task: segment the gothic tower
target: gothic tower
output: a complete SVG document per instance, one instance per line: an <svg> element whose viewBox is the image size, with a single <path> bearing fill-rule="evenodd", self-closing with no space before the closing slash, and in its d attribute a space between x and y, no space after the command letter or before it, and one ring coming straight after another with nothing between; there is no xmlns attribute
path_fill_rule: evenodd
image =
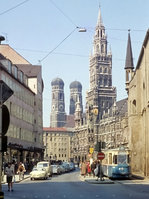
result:
<svg viewBox="0 0 149 199"><path fill-rule="evenodd" d="M90 88L87 94L87 99L86 97L87 104L87 108L88 106L90 110L93 109L93 113L96 108L96 113L98 113L98 117L99 121L102 118L103 112L107 112L114 102L116 98L116 88L112 86L112 54L111 52L107 52L107 37L105 32L105 28L102 21L101 12L100 8L99 7L99 11L97 23L95 31L94 39L93 44L93 51L90 57L90 70L89 68L90 74Z"/></svg>
<svg viewBox="0 0 149 199"><path fill-rule="evenodd" d="M79 98L79 102L82 110L83 112L82 97L82 86L80 82L76 81L75 81L71 83L70 86L70 102L69 113L70 115L74 115L76 107L76 104Z"/></svg>
<svg viewBox="0 0 149 199"><path fill-rule="evenodd" d="M51 83L52 89L52 104L51 108L50 123L50 127L61 127L65 126L66 120L65 106L64 95L64 83L62 79L58 78L54 79Z"/></svg>
<svg viewBox="0 0 149 199"><path fill-rule="evenodd" d="M125 65L126 77L126 89L128 92L128 85L130 80L131 80L133 73L134 66L133 61L133 57L131 43L130 33L129 31L128 36L127 48L126 55Z"/></svg>

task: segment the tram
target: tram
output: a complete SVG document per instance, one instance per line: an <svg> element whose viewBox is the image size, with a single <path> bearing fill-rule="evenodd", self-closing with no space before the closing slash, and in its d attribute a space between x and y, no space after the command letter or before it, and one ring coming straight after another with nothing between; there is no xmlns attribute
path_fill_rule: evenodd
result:
<svg viewBox="0 0 149 199"><path fill-rule="evenodd" d="M121 147L117 149L111 149L103 150L105 157L102 161L102 169L103 175L108 177L112 179L127 178L129 178L131 175L131 169L129 163L130 160L129 155L129 150L128 150L123 147Z"/></svg>

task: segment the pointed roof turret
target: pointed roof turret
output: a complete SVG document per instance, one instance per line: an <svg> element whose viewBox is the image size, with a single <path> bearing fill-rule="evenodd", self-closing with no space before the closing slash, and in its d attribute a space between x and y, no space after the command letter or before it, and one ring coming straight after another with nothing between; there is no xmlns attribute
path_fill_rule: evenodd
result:
<svg viewBox="0 0 149 199"><path fill-rule="evenodd" d="M126 56L125 65L125 69L134 69L133 61L133 57L131 44L130 31L129 29L128 36L128 40L127 47Z"/></svg>
<svg viewBox="0 0 149 199"><path fill-rule="evenodd" d="M99 11L98 15L97 26L103 26L102 16L101 15L101 10L99 6Z"/></svg>

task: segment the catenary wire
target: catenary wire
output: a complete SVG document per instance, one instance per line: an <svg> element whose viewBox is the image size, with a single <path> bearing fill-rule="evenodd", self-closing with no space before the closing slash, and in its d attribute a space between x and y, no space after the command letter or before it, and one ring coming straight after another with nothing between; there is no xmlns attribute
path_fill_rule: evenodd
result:
<svg viewBox="0 0 149 199"><path fill-rule="evenodd" d="M10 11L16 8L29 1L30 0L26 0L20 3L15 6L14 6L11 8L2 12L1 14L0 12L0 15L2 15L9 12Z"/></svg>
<svg viewBox="0 0 149 199"><path fill-rule="evenodd" d="M73 25L75 25L76 28L77 26L75 22L74 24L74 21L69 17L67 17L69 16L65 14L52 0L49 1L63 14Z"/></svg>
<svg viewBox="0 0 149 199"><path fill-rule="evenodd" d="M50 51L47 55L43 57L40 61L41 62L44 60L56 49L69 37L73 34L73 33L78 27L74 28L76 29L72 29L74 30L70 32L58 45Z"/></svg>

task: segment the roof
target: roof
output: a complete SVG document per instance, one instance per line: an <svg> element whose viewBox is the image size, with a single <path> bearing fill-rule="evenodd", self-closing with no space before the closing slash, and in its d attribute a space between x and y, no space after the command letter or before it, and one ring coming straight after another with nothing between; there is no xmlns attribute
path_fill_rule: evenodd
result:
<svg viewBox="0 0 149 199"><path fill-rule="evenodd" d="M80 82L78 81L73 81L70 85L70 89L74 88L78 88L82 89L82 86Z"/></svg>
<svg viewBox="0 0 149 199"><path fill-rule="evenodd" d="M63 127L45 127L44 126L43 131L52 132L66 132L67 130L67 128Z"/></svg>
<svg viewBox="0 0 149 199"><path fill-rule="evenodd" d="M117 115L124 116L122 115L126 115L125 114L128 110L128 105L127 101L128 103L128 98L123 99L121 100L116 102L117 111Z"/></svg>
<svg viewBox="0 0 149 199"><path fill-rule="evenodd" d="M0 52L4 57L8 59L14 64L30 64L30 62L29 62L23 57L12 48L7 44L0 44Z"/></svg>
<svg viewBox="0 0 149 199"><path fill-rule="evenodd" d="M56 85L60 85L64 86L64 84L63 80L59 78L56 78L52 80L51 84L52 86Z"/></svg>
<svg viewBox="0 0 149 199"><path fill-rule="evenodd" d="M131 44L130 33L128 33L128 40L127 47L126 56L125 65L125 69L134 69L133 61L133 57Z"/></svg>
<svg viewBox="0 0 149 199"><path fill-rule="evenodd" d="M141 50L138 60L137 64L136 69L140 67L140 65L144 52L144 47L146 47L147 43L149 40L149 28L146 33L145 37Z"/></svg>
<svg viewBox="0 0 149 199"><path fill-rule="evenodd" d="M74 115L67 115L66 118L66 123L65 127L72 128L76 127L75 126L75 124Z"/></svg>
<svg viewBox="0 0 149 199"><path fill-rule="evenodd" d="M22 71L29 77L36 77L38 74L38 72L39 74L41 70L41 66L39 65L23 64L16 64L17 67Z"/></svg>

